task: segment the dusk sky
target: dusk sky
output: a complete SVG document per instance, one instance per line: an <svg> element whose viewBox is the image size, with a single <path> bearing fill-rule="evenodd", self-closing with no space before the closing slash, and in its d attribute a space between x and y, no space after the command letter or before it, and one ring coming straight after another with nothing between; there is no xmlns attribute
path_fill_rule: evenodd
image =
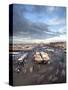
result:
<svg viewBox="0 0 68 90"><path fill-rule="evenodd" d="M45 42L53 40L65 40L66 36L66 8L64 7L49 6L45 6L31 5L15 4L13 6L13 42L16 43L25 43L40 42Z"/></svg>

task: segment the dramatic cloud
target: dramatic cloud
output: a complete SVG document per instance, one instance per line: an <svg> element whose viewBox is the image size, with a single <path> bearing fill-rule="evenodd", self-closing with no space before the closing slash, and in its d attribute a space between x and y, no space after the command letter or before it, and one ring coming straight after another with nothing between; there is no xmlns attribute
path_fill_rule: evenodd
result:
<svg viewBox="0 0 68 90"><path fill-rule="evenodd" d="M43 40L51 38L60 36L61 35L65 35L66 33L66 11L65 7L58 7L46 6L30 5L24 5L16 4L18 5L13 5L13 40L16 44L16 42L19 43L17 42L21 43L19 42L23 43L29 41L27 42Z"/></svg>

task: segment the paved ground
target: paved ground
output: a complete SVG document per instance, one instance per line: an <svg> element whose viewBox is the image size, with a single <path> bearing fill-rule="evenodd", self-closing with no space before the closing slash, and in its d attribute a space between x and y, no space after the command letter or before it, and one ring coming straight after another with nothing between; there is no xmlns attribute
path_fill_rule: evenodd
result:
<svg viewBox="0 0 68 90"><path fill-rule="evenodd" d="M42 47L35 47L34 49L29 52L27 50L28 54L28 55L26 59L25 58L25 63L21 65L18 65L17 62L17 58L21 56L24 52L22 51L23 52L19 52L19 53L16 57L15 55L13 59L16 59L14 60L13 61L13 84L16 85L31 85L40 84L44 84L59 83L65 83L66 81L66 54L65 54L63 49L54 49L54 52L45 51L47 50L42 48ZM44 51L48 53L50 58L50 63L46 64L38 64L34 62L33 57L34 54L36 50L40 51ZM19 67L19 72L17 72L17 70Z"/></svg>

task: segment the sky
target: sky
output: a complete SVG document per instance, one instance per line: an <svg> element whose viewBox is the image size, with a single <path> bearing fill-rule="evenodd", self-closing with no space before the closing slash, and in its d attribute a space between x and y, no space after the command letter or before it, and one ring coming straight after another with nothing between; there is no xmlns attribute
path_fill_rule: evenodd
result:
<svg viewBox="0 0 68 90"><path fill-rule="evenodd" d="M13 43L33 43L37 42L36 43L45 42L56 41L54 40L58 41L62 41L66 39L66 8L64 7L48 6L31 5L18 4L14 4L13 7Z"/></svg>

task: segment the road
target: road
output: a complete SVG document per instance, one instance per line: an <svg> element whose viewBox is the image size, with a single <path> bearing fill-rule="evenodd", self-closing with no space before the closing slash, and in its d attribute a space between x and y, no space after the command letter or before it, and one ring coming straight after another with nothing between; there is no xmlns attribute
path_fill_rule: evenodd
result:
<svg viewBox="0 0 68 90"><path fill-rule="evenodd" d="M20 70L19 74L17 71L16 73L16 68L18 67L17 63L14 62L18 62L17 61L17 57L18 59L24 52L22 51L21 53L20 51L18 55L13 58L16 59L16 60L12 60L14 61L13 68L14 66L13 71L13 84L16 85L30 85L41 84L45 84L58 83L62 83L66 82L66 55L63 50L64 49L55 49L54 47L54 52L51 52L46 50L47 48L46 46L46 49L43 49L43 47L36 47L34 48L30 51L28 52L27 50L28 54L28 55L26 59L25 60L24 66L22 65L20 65ZM33 57L34 54L36 50L39 51L44 51L48 53L50 58L50 63L48 64L38 64L34 62Z"/></svg>

